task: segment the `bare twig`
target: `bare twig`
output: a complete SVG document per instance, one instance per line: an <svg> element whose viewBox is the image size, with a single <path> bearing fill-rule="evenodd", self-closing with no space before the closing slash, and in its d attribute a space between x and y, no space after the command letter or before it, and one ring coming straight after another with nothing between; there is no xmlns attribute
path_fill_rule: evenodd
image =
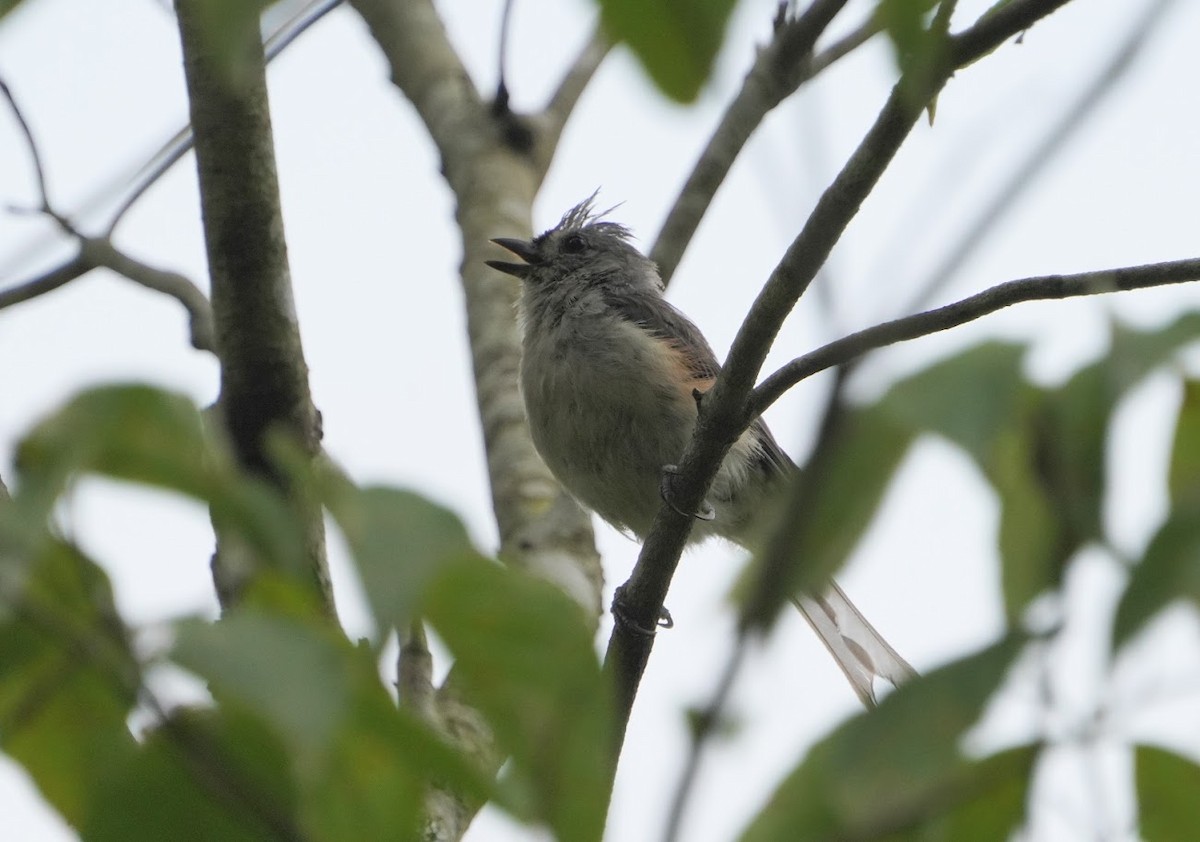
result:
<svg viewBox="0 0 1200 842"><path fill-rule="evenodd" d="M0 78L0 92L7 101L25 140L33 165L39 198L38 211L51 217L66 231L74 234L74 230L67 221L53 210L49 198L44 166L38 145L33 136L32 131L21 109L17 103L8 85Z"/></svg>
<svg viewBox="0 0 1200 842"><path fill-rule="evenodd" d="M736 679L744 663L748 648L748 637L739 632L732 651L722 671L712 699L707 707L700 712L694 729L683 771L672 799L664 838L664 842L674 842L679 838L684 813L699 770L703 749L709 737L720 728L723 711L731 694Z"/></svg>
<svg viewBox="0 0 1200 842"><path fill-rule="evenodd" d="M46 294L98 268L107 268L143 286L170 296L178 300L188 312L191 345L199 350L214 351L213 329L211 308L206 297L192 281L178 273L149 266L120 251L106 238L80 238L78 252L67 261L35 278L0 292L0 310Z"/></svg>
<svg viewBox="0 0 1200 842"><path fill-rule="evenodd" d="M650 253L650 258L657 263L664 285L669 283L685 251L717 191L741 150L767 114L813 75L812 49L817 40L847 0L817 0L799 17L785 23L777 31L770 45L760 53L737 94L726 110L667 217Z"/></svg>
<svg viewBox="0 0 1200 842"><path fill-rule="evenodd" d="M506 76L510 28L514 0L505 0L501 17L498 56L497 90L493 102L493 108L499 112L507 112L509 105L509 92Z"/></svg>
<svg viewBox="0 0 1200 842"><path fill-rule="evenodd" d="M192 345L198 349L213 350L211 312L206 298L194 284L182 275L153 268L124 254L114 246L109 238L89 238L84 236L61 214L51 204L47 191L44 165L37 144L23 115L7 85L0 79L0 90L9 103L27 142L37 181L40 205L37 211L54 219L62 230L78 241L78 251L72 258L35 278L0 292L0 309L27 301L52 291L96 268L106 267L142 285L174 297L184 305L190 316Z"/></svg>
<svg viewBox="0 0 1200 842"><path fill-rule="evenodd" d="M194 137L190 124L179 131L158 150L133 178L133 189L117 208L105 230L106 236L111 236L120 222L136 202L194 146ZM282 25L264 43L265 59L268 64L280 54L308 29L330 12L342 4L345 0L314 0Z"/></svg>
<svg viewBox="0 0 1200 842"><path fill-rule="evenodd" d="M397 630L400 637L400 647L398 655L397 689L400 704L412 710L421 718L431 722L435 719L434 700L434 688L432 678L432 655L429 649L423 622L414 619L408 630Z"/></svg>
<svg viewBox="0 0 1200 842"><path fill-rule="evenodd" d="M90 239L81 240L81 256L98 266L107 268L142 286L169 296L180 302L188 312L191 345L199 350L215 352L215 346L212 309L207 298L191 280L179 273L155 268L133 258L117 249L109 239Z"/></svg>
<svg viewBox="0 0 1200 842"><path fill-rule="evenodd" d="M538 169L543 175L548 168L564 127L580 98L613 46L599 27L592 34L561 81L542 112L541 132L538 138Z"/></svg>
<svg viewBox="0 0 1200 842"><path fill-rule="evenodd" d="M1146 11L1093 80L1005 180L1002 188L980 211L953 248L926 280L915 301L900 311L907 312L926 306L938 295L986 239L988 235L1007 215L1042 173L1048 168L1133 65L1153 31L1174 0L1156 0Z"/></svg>
<svg viewBox="0 0 1200 842"><path fill-rule="evenodd" d="M7 289L0 291L0 310L32 299L56 289L96 268L95 264L88 262L81 251L62 264L34 278Z"/></svg>
<svg viewBox="0 0 1200 842"><path fill-rule="evenodd" d="M1009 281L952 304L874 326L839 339L788 363L765 380L751 395L749 411L754 415L760 414L792 386L816 373L850 361L872 350L952 328L1020 302L1057 299L1139 289L1200 280L1200 258L1120 268L1066 275L1049 275Z"/></svg>

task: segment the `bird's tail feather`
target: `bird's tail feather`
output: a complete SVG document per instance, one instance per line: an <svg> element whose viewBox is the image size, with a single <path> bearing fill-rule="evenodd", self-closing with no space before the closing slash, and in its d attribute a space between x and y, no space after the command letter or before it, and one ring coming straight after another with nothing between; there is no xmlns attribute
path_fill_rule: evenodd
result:
<svg viewBox="0 0 1200 842"><path fill-rule="evenodd" d="M895 686L916 676L916 672L883 638L858 610L835 582L831 582L826 592L820 596L800 595L793 598L794 603L826 646L865 706L872 707L876 704L874 679L881 678Z"/></svg>

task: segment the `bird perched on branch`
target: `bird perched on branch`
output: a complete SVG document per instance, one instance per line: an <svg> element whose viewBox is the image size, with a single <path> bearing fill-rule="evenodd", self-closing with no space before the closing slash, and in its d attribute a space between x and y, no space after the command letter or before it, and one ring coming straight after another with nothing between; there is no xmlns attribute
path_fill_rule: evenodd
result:
<svg viewBox="0 0 1200 842"><path fill-rule="evenodd" d="M645 540L663 500L663 470L679 461L693 433L697 416L696 394L708 391L721 369L713 351L697 327L665 299L657 266L633 246L629 229L594 212L591 197L567 212L558 225L530 241L502 238L493 241L524 260L520 263L489 260L488 265L522 280L520 307L523 329L521 386L534 446L557 479L580 502L614 526ZM693 543L715 535L748 547L761 514L798 470L759 418L737 440L721 464L689 539ZM830 651L865 705L873 704L876 676L896 684L914 675L913 670L874 629L832 581L823 595L799 595L793 600Z"/></svg>

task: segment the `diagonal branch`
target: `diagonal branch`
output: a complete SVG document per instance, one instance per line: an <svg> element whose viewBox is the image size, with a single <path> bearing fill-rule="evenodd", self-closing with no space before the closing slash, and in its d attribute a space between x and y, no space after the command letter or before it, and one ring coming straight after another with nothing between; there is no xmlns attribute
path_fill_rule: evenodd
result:
<svg viewBox="0 0 1200 842"><path fill-rule="evenodd" d="M174 297L189 311L192 345L198 349L213 350L211 311L207 299L191 281L179 274L153 268L120 252L107 236L100 238L88 238L81 234L66 217L55 210L48 197L44 166L39 149L28 124L7 85L0 79L0 92L9 103L26 141L34 168L40 204L36 211L52 218L63 231L78 241L77 253L67 261L35 278L0 292L0 309L27 301L52 291L86 274L95 268L106 267L142 285Z"/></svg>
<svg viewBox="0 0 1200 842"><path fill-rule="evenodd" d="M213 318L212 308L207 298L192 281L180 273L156 268L133 258L117 249L108 238L88 239L81 241L80 256L95 266L107 268L144 287L162 293L178 300L188 312L191 343L195 349L215 352Z"/></svg>
<svg viewBox="0 0 1200 842"><path fill-rule="evenodd" d="M654 626L692 525L679 511L698 511L720 463L734 441L754 418L749 397L759 370L784 319L795 305L929 103L957 68L968 64L1070 0L1015 0L949 41L945 60L936 66L921 68L921 79L902 78L862 142L819 201L812 215L771 275L739 331L721 374L701 405L695 433L681 461L676 478L674 505L661 507L632 575L622 590L622 615L631 622L615 624L605 663L617 689L618 735L624 730L654 640L640 631Z"/></svg>
<svg viewBox="0 0 1200 842"><path fill-rule="evenodd" d="M145 193L175 165L194 145L194 136L190 124L179 131L160 148L133 178L133 187L131 193L118 205L104 232L110 236L127 213ZM264 43L265 58L268 64L288 47L301 35L330 12L342 4L345 0L314 0L278 28Z"/></svg>
<svg viewBox="0 0 1200 842"><path fill-rule="evenodd" d="M740 90L728 107L673 206L651 250L650 257L657 264L664 284L668 284L717 191L743 148L769 112L833 60L864 41L878 29L870 26L861 27L838 44L839 52L819 64L811 58L815 42L848 0L816 0L803 15L782 25L769 45L760 54L746 77Z"/></svg>
<svg viewBox="0 0 1200 842"><path fill-rule="evenodd" d="M580 52L543 110L538 140L537 167L543 175L548 169L565 125L582 95L591 81L599 67L611 50L612 44L598 27Z"/></svg>
<svg viewBox="0 0 1200 842"><path fill-rule="evenodd" d="M789 362L767 378L752 392L749 411L757 417L789 389L805 379L827 369L847 363L870 351L956 327L1018 303L1039 300L1053 300L1148 288L1156 286L1200 281L1200 258L1066 275L1047 275L1006 282L949 305L873 326L844 337Z"/></svg>
<svg viewBox="0 0 1200 842"><path fill-rule="evenodd" d="M82 251L60 265L34 278L4 290L0 290L0 310L30 300L52 291L80 277L94 269L96 265L88 261Z"/></svg>
<svg viewBox="0 0 1200 842"><path fill-rule="evenodd" d="M1053 163L1135 63L1151 34L1175 0L1154 0L1094 78L1004 181L1004 186L977 214L960 239L926 280L913 304L901 308L901 312L910 312L933 302L938 293L949 283L996 226L1003 220L1031 186L1038 183L1038 177Z"/></svg>

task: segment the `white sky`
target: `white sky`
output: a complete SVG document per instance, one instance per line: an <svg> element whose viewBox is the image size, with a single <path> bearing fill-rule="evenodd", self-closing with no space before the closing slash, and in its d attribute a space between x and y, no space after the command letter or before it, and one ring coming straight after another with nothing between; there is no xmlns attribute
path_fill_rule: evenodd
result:
<svg viewBox="0 0 1200 842"><path fill-rule="evenodd" d="M461 253L436 155L357 16L342 8L300 39L270 70L272 106L293 278L315 398L324 416L327 449L359 480L414 487L460 512L483 549L496 547L455 270ZM811 295L783 330L767 369L844 332L896 314L897 307L1149 4L1092 0L1073 4L953 80L940 99L935 127L921 123L835 253L830 266L836 317L824 316ZM1196 256L1197 159L1200 4L1179 1L1137 64L1070 148L955 280L952 298L1007 279ZM22 104L43 152L53 200L69 212L134 167L184 123L186 108L175 30L163 3L32 0L0 25L0 72ZM827 182L877 112L893 77L890 54L882 43L861 51L773 114L725 183L672 285L671 298L701 326L722 356L750 302ZM871 620L918 669L929 669L992 640L1003 623L993 550L997 507L963 455L931 440L914 450L870 535L839 579ZM145 379L211 403L218 383L213 359L189 348L180 306L99 271L42 299L0 313L0 473L11 482L12 446L22 430L86 383ZM623 50L609 58L575 114L534 212L540 228L597 187L647 248L713 124L769 30L772 2L742 2L714 80L692 108L666 103ZM702 842L732 839L807 745L857 708L857 700L799 617L787 619L746 670L731 711L741 729L709 751L684 836ZM609 840L656 839L686 742L682 711L707 699L731 637L725 594L741 563L729 547L715 544L689 554L668 601L678 627L660 636L633 716L612 812ZM137 627L215 607L207 568L212 536L201 507L91 481L69 504L70 527L111 574L124 615ZM1107 299L1023 306L968 327L879 355L855 385L859 395L874 395L893 377L987 335L1031 339L1033 375L1055 382L1102 348L1109 314L1151 325L1200 302L1200 290L1176 288ZM1111 465L1124 491L1107 503L1111 529L1121 547L1136 555L1166 510L1163 471L1177 390L1161 375L1121 411ZM1047 763L1046 790L1034 809L1034 839L1134 838L1125 787L1129 758L1106 737L1099 752L1060 751ZM1119 693L1158 701L1119 714L1110 735L1158 735L1200 754L1200 725L1163 705L1163 682L1200 679L1195 618L1179 614L1139 645L1138 665L1123 664ZM141 202L120 229L119 245L146 262L183 272L203 286L206 267L190 156ZM538 107L590 29L591 4L524 2L514 12L510 85L516 109ZM1065 733L1097 700L1096 655L1079 642L1101 629L1121 579L1106 559L1088 557L1070 579L1072 636L1056 664L1062 709L1053 722ZM16 839L72 839L16 766L0 763L0 837ZM484 90L494 87L499 1L442 4L451 35ZM0 284L9 285L62 257L42 220L3 215L0 219ZM795 390L768 415L783 447L802 458L824 387L819 380ZM0 201L32 204L32 170L11 118L0 115ZM599 527L610 587L627 577L638 546ZM526 840L539 835L489 813L471 831L472 840ZM1031 692L1016 690L996 733L1021 734ZM354 582L344 580L338 593L351 632L364 627ZM838 24L857 24L871 4L853 1ZM959 24L989 4L962 0Z"/></svg>

